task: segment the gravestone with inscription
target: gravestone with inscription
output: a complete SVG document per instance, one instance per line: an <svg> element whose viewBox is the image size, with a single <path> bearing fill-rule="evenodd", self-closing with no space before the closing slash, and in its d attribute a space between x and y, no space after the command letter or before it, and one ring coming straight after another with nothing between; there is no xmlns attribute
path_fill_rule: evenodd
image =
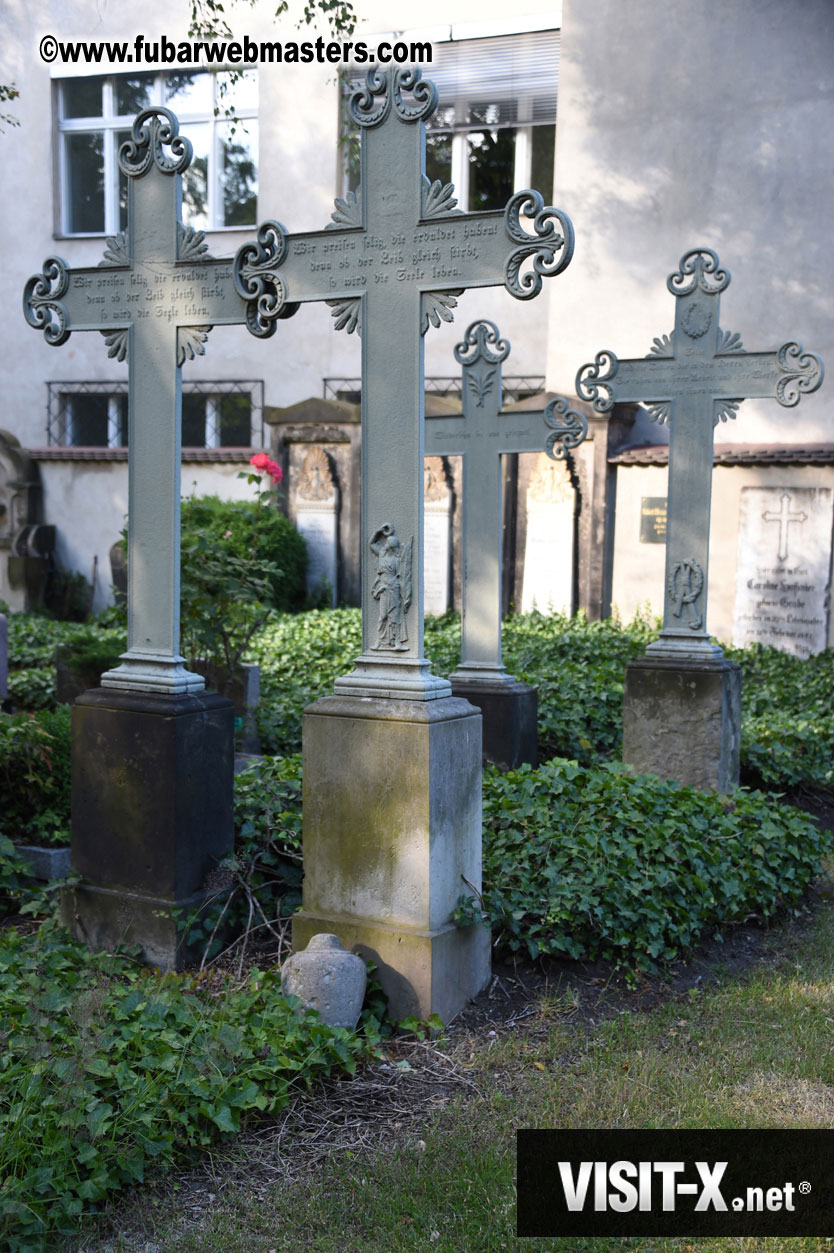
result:
<svg viewBox="0 0 834 1253"><path fill-rule="evenodd" d="M574 529L575 500L576 494L568 467L564 461L555 463L540 453L526 493L526 531L521 608L524 614L536 610L542 613L552 612L570 614L573 607ZM558 544L558 557L554 553L554 544Z"/></svg>
<svg viewBox="0 0 834 1253"><path fill-rule="evenodd" d="M825 650L828 642L834 515L834 493L830 487L745 487L741 493L733 640L737 645L768 644L804 658Z"/></svg>
<svg viewBox="0 0 834 1253"><path fill-rule="evenodd" d="M438 616L444 614L449 609L450 595L452 496L444 460L441 456L426 456L424 464L424 612Z"/></svg>
<svg viewBox="0 0 834 1253"><path fill-rule="evenodd" d="M423 653L423 334L448 319L462 289L502 284L521 300L538 295L543 277L561 272L573 253L571 222L531 190L514 194L504 211L466 214L457 211L453 188L425 178L425 120L437 109L437 89L415 70L368 71L364 87L351 95L348 112L361 133L361 181L358 190L337 201L331 224L324 230L289 236L277 222L266 222L235 258L240 291L251 295L252 331L265 330L288 302L329 301L337 329L362 332L362 652L352 673L337 680L334 695L321 698L304 716L304 881L302 910L293 918L293 944L302 948L316 932L328 932L377 962L393 1015L454 1015L489 979L490 936L484 927L457 928L453 916L464 878L479 891L481 868L481 714L432 673Z"/></svg>
<svg viewBox="0 0 834 1253"><path fill-rule="evenodd" d="M101 686L78 699L73 710L73 803L72 864L81 881L64 899L65 916L77 935L97 946L139 942L148 962L168 968L187 959L174 915L197 913L207 899L204 881L232 843L233 707L230 701L204 691L204 679L188 671L179 650L179 544L180 540L181 364L201 353L212 326L242 323L250 312L236 289L231 262L209 258L203 234L180 224L181 177L191 161L191 144L179 135L177 118L164 107L140 112L119 152L119 165L128 187L127 232L110 238L99 267L71 269L58 257L47 258L41 274L29 280L24 293L24 316L53 345L62 345L74 331L100 331L110 357L127 361L130 378L128 648L117 668L102 675Z"/></svg>
<svg viewBox="0 0 834 1253"><path fill-rule="evenodd" d="M537 689L517 681L503 667L501 651L502 483L501 459L504 454L544 449L554 463L583 440L588 430L584 415L570 411L565 400L555 399L542 411L502 409L502 365L511 348L492 321L480 320L469 325L454 357L462 366L463 414L426 417L426 451L463 455L462 583L462 634L461 663L451 677L453 692L481 708L484 720L483 757L507 770L537 759ZM550 552L554 566L564 561L564 553Z"/></svg>
<svg viewBox="0 0 834 1253"><path fill-rule="evenodd" d="M306 451L299 476L293 485L295 523L307 546L307 595L315 601L324 597L331 608L336 605L338 582L338 537L339 493L327 453L320 446L312 446Z"/></svg>
<svg viewBox="0 0 834 1253"><path fill-rule="evenodd" d="M577 393L604 413L617 401L644 401L656 421L670 423L664 616L661 636L646 649L646 656L628 665L626 676L623 759L635 770L655 773L703 788L727 789L738 783L740 732L740 671L709 638L707 627L708 552L713 456L713 429L720 420L734 419L744 398L774 398L785 407L795 407L801 395L818 389L824 373L820 359L793 341L772 352L747 352L738 333L722 330L719 323L720 294L731 281L714 250L699 248L688 251L666 283L676 300L674 333L655 339L650 355L644 360L620 360L611 352L598 353L595 362L581 367L577 376Z"/></svg>

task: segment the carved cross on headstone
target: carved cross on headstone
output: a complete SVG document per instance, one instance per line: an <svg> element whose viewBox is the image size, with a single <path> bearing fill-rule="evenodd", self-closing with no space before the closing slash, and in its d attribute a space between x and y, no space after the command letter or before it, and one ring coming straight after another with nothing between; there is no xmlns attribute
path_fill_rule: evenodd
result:
<svg viewBox="0 0 834 1253"><path fill-rule="evenodd" d="M767 522L779 522L778 559L781 563L787 559L789 546L788 541L790 523L801 523L807 520L807 514L802 511L790 512L790 495L786 492L780 498L780 512L765 511L762 515L763 520Z"/></svg>
<svg viewBox="0 0 834 1253"><path fill-rule="evenodd" d="M358 330L362 338L362 573L363 651L352 674L336 681L336 693L424 700L449 695L450 684L432 675L423 654L423 337L429 325L451 320L455 298L463 289L503 284L518 299L537 296L544 276L557 274L569 263L574 246L570 220L531 190L514 194L503 211L464 214L457 210L452 185L430 184L425 175L425 121L437 107L437 89L416 70L398 69L384 73L373 69L350 99L350 116L361 129L361 183L358 191L338 200L332 222L325 230L288 236L279 223L267 222L258 231L258 242L240 249L234 263L240 292L251 297L249 330L263 334L288 300L299 302L325 300L333 306L337 329ZM521 215L529 217L533 233L524 228Z"/></svg>
<svg viewBox="0 0 834 1253"><path fill-rule="evenodd" d="M180 365L201 353L212 325L244 323L248 309L235 289L231 260L210 259L203 234L181 225L181 175L191 162L191 143L179 135L177 119L169 109L155 108L140 112L119 152L119 165L128 182L127 234L109 238L99 267L71 269L57 256L45 260L42 274L29 279L24 292L24 313L29 324L43 331L48 344L62 345L73 331L99 330L105 337L109 356L129 362L129 517L128 650L118 668L102 676L102 686L176 694L203 689L203 677L186 671L179 649L181 390Z"/></svg>
<svg viewBox="0 0 834 1253"><path fill-rule="evenodd" d="M824 379L821 358L791 341L772 352L746 352L738 334L722 331L719 324L720 293L730 284L730 272L720 267L717 253L704 247L688 251L681 260L679 270L668 277L667 288L676 298L674 334L656 339L647 359L619 360L610 350L599 353L593 363L582 366L577 375L577 393L604 413L616 402L646 402L654 420L669 423L670 433L664 617L661 637L646 650L649 655L722 656L722 650L710 643L707 628L708 549L713 455L713 429L718 421L734 417L743 399L774 398L787 408L797 404L802 394L815 391Z"/></svg>
<svg viewBox="0 0 834 1253"><path fill-rule="evenodd" d="M506 684L515 682L506 672L501 660L502 454L545 451L555 460L565 458L567 451L576 447L588 434L585 416L569 409L565 399L553 399L543 411L502 410L502 364L511 350L494 323L483 320L472 323L453 353L462 367L462 392L463 414L426 417L425 449L427 455L462 454L462 633L461 664L452 679Z"/></svg>

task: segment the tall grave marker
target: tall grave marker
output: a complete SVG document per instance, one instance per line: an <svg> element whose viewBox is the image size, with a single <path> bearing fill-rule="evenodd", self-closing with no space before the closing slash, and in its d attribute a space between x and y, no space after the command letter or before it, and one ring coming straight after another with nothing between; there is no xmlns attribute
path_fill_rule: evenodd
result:
<svg viewBox="0 0 834 1253"><path fill-rule="evenodd" d="M73 710L73 808L72 865L83 881L64 904L75 933L96 946L139 941L148 960L165 968L178 964L183 956L171 910L197 910L205 897L202 881L232 843L233 705L204 689L204 679L188 671L179 652L180 540L181 364L200 353L213 325L243 323L248 308L236 290L231 262L209 258L203 234L181 226L181 175L191 162L191 144L179 135L177 118L165 108L140 112L118 157L128 184L127 233L109 238L99 267L71 269L58 257L47 258L41 275L29 279L24 292L24 316L53 345L63 345L74 330L102 332L111 357L127 361L129 373L129 517L128 649L117 668L102 675L102 687L79 697Z"/></svg>
<svg viewBox="0 0 834 1253"><path fill-rule="evenodd" d="M300 948L316 932L330 932L377 961L394 1015L437 1012L447 1020L483 986L489 975L489 935L482 926L459 930L452 918L460 893L480 888L480 712L451 693L450 683L433 675L423 654L423 336L430 325L449 319L460 290L502 284L521 300L537 296L544 276L560 273L573 253L571 222L531 190L515 194L502 212L460 213L450 185L430 184L425 175L425 121L437 107L437 89L417 71L398 69L384 73L373 69L350 99L350 115L361 131L361 184L357 192L337 201L333 220L325 230L288 236L279 223L267 222L235 258L240 292L250 294L253 332L265 330L287 302L329 301L339 329L358 330L362 339L362 652L352 672L306 712L304 720L304 907L293 919L293 944Z"/></svg>
<svg viewBox="0 0 834 1253"><path fill-rule="evenodd" d="M644 360L620 360L607 350L577 372L577 395L592 401L599 412L608 411L615 402L646 402L654 419L670 425L664 615L661 636L626 671L623 759L636 770L672 777L699 787L726 790L738 782L740 726L740 669L709 639L707 628L707 593L714 426L720 421L735 417L742 399L774 398L788 408L821 385L824 370L820 358L793 341L772 352L746 352L738 335L719 328L720 294L731 280L712 249L699 248L688 251L666 284L676 299L674 331L655 340L650 355Z"/></svg>
<svg viewBox="0 0 834 1253"><path fill-rule="evenodd" d="M472 323L453 352L462 369L463 414L426 417L426 454L462 454L462 635L461 664L451 677L453 695L465 698L483 711L483 757L506 769L537 761L537 690L508 674L502 662L501 629L502 498L501 461L502 454L543 450L555 460L562 459L587 436L585 416L570 410L563 399L552 400L543 411L502 410L502 364L511 349L493 322L482 320ZM550 559L559 561L558 551Z"/></svg>

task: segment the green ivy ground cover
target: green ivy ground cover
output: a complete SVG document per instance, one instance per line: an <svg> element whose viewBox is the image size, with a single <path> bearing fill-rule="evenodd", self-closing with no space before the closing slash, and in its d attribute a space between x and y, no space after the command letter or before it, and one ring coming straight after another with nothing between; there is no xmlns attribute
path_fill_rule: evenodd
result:
<svg viewBox="0 0 834 1253"><path fill-rule="evenodd" d="M618 762L595 768L556 758L534 771L527 767L503 775L492 768L484 776L483 902L468 899L459 912L461 921L483 917L490 923L496 943L512 951L592 959L603 958L642 972L689 954L705 932L754 918L765 920L794 906L820 870L820 857L830 848L832 837L804 814L765 795L739 788L730 796L709 794L649 775L631 777Z"/></svg>
<svg viewBox="0 0 834 1253"><path fill-rule="evenodd" d="M245 1118L278 1113L295 1090L335 1071L353 1072L373 1039L323 1025L316 1015L298 1011L298 1001L281 997L278 971L252 970L245 985L148 972L128 957L92 953L69 940L63 930L46 923L38 934L25 937L11 927L0 938L0 1246L20 1253L51 1248L58 1234L72 1234L82 1212L93 1210L111 1191L142 1181L148 1169L180 1160L237 1131Z"/></svg>

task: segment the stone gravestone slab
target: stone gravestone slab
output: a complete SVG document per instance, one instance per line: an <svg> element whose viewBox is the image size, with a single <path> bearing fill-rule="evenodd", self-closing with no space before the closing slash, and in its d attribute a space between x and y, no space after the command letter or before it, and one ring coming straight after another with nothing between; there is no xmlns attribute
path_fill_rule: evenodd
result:
<svg viewBox="0 0 834 1253"><path fill-rule="evenodd" d="M325 595L328 606L333 607L337 604L338 575L338 538L339 494L327 453L321 447L313 446L305 454L300 476L295 486L294 510L297 529L307 543L307 595L314 600Z"/></svg>
<svg viewBox="0 0 834 1253"><path fill-rule="evenodd" d="M755 642L774 646L804 659L827 648L831 585L832 533L834 526L834 493L831 488L788 487L743 487L741 497L733 640L742 647Z"/></svg>
<svg viewBox="0 0 834 1253"><path fill-rule="evenodd" d="M462 557L462 633L461 664L451 677L453 692L481 708L484 720L483 749L485 759L507 770L537 759L537 690L507 675L501 659L502 476L501 458L504 454L545 449L544 460L554 464L582 441L587 433L585 416L569 410L566 401L556 398L542 411L502 410L502 364L511 350L494 323L482 319L471 324L454 352L462 368L463 414L426 417L426 450L460 454L463 460ZM551 563L560 564L564 554L550 552Z"/></svg>
<svg viewBox="0 0 834 1253"><path fill-rule="evenodd" d="M708 550L713 457L713 430L718 421L733 419L745 398L774 398L786 408L797 404L802 394L817 390L823 379L822 361L793 341L772 352L747 352L738 334L722 330L719 323L720 295L731 280L714 251L699 247L686 253L666 284L676 299L674 331L655 340L648 359L620 361L608 350L577 372L577 392L604 413L617 401L646 401L654 419L670 426L664 618L660 638L647 648L646 656L628 665L626 676L623 758L633 769L675 778L698 787L726 790L738 783L740 726L740 670L710 641L707 626Z"/></svg>
<svg viewBox="0 0 834 1253"><path fill-rule="evenodd" d="M521 607L524 614L538 609L542 613L553 612L571 614L573 606L573 576L575 492L566 463L552 461L544 454L540 454L526 495L527 525Z"/></svg>
<svg viewBox="0 0 834 1253"><path fill-rule="evenodd" d="M451 537L452 493L448 483L443 458L438 456L428 456L424 462L424 612L438 616L444 614L449 608L449 591L451 560Z"/></svg>
<svg viewBox="0 0 834 1253"><path fill-rule="evenodd" d="M209 258L203 234L180 224L181 176L191 161L191 144L179 135L177 118L166 108L141 111L119 153L119 165L128 187L127 233L109 238L100 266L72 270L58 257L47 258L41 274L29 280L24 293L24 316L53 345L62 345L73 331L100 331L111 357L128 362L130 427L129 490L128 649L117 668L102 676L102 687L79 698L73 709L73 806L72 865L83 881L64 901L65 914L75 933L97 947L138 941L148 962L168 968L187 959L173 913L197 913L206 900L205 878L232 843L233 707L229 700L204 692L203 678L186 670L179 648L179 587L181 408L180 365L199 354L213 325L242 323L250 312L236 289L231 262Z"/></svg>
<svg viewBox="0 0 834 1253"><path fill-rule="evenodd" d="M263 224L254 243L239 250L234 266L241 293L249 295L253 333L266 328L288 302L329 301L337 329L362 331L362 652L352 673L337 680L334 694L310 707L304 718L304 881L302 910L293 918L293 945L300 949L318 931L336 934L344 946L374 957L394 1016L436 1013L448 1021L489 978L489 936L483 927L457 928L453 919L463 877L478 889L480 882L480 714L466 702L452 697L450 683L433 675L423 654L423 336L429 327L449 319L460 290L504 284L515 297L529 300L541 290L542 278L562 271L572 256L573 234L570 221L531 190L515 194L503 212L458 213L452 187L425 178L425 121L437 107L437 90L414 69L369 70L364 87L350 96L349 115L361 131L361 181L358 190L337 201L333 220L325 230L289 236L276 221Z"/></svg>

